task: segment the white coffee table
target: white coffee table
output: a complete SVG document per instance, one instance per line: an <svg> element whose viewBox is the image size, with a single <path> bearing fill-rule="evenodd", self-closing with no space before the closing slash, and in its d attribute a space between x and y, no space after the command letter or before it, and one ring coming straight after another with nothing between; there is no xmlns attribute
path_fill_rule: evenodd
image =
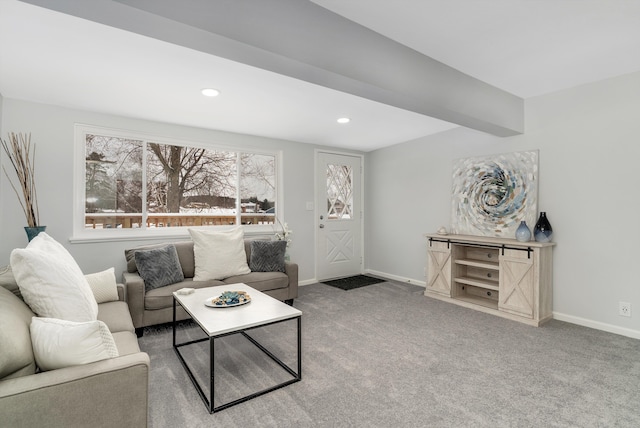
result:
<svg viewBox="0 0 640 428"><path fill-rule="evenodd" d="M194 293L187 295L181 295L174 292L173 313L173 346L175 351L210 413L216 412L259 396L301 380L301 320L302 312L259 291L245 284L231 284L227 285L196 289ZM244 336L292 376L292 378L284 382L224 404L214 406L214 383L215 367L214 363L215 347L215 339L233 334L240 334ZM284 322L289 320L297 320L297 372L284 363L247 333L248 330L272 324ZM180 351L181 347L201 342L209 339L210 351L210 397L207 397L185 360ZM191 316L208 337L200 339L176 344L176 310L177 304L181 305ZM251 302L233 307L215 308L204 306L205 299L218 296L225 291L245 291L251 296Z"/></svg>

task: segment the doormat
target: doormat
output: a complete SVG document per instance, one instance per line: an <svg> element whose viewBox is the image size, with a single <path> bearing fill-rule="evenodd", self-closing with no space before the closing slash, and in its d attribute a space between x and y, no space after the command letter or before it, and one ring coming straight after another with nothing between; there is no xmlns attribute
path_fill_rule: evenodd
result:
<svg viewBox="0 0 640 428"><path fill-rule="evenodd" d="M374 284L378 283L385 282L385 280L364 275L358 275L354 276L323 282L324 284L344 290L350 290Z"/></svg>

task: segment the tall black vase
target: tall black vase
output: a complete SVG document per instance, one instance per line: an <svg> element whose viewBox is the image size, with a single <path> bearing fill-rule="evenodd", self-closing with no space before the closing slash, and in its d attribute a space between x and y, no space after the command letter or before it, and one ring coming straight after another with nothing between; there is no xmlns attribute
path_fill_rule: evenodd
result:
<svg viewBox="0 0 640 428"><path fill-rule="evenodd" d="M540 212L540 216L534 227L534 235L535 241L540 242L551 242L553 231L551 225L548 220L546 216L546 212Z"/></svg>

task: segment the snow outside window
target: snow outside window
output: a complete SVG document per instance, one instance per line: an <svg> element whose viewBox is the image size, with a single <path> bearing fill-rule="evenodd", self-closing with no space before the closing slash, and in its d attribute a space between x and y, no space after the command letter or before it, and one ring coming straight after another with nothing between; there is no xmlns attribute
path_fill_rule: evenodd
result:
<svg viewBox="0 0 640 428"><path fill-rule="evenodd" d="M275 225L277 210L277 173L279 154L241 151L155 137L151 138L126 132L78 125L76 129L78 143L77 154L82 156L83 179L81 185L82 191L75 192L82 197L82 232L103 230L135 231L208 226L259 225Z"/></svg>

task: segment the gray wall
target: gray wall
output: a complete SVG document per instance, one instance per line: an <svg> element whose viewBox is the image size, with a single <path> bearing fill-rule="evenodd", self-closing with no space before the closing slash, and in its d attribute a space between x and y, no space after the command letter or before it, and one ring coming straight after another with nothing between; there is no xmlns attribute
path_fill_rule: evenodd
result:
<svg viewBox="0 0 640 428"><path fill-rule="evenodd" d="M426 244L422 235L450 223L450 200L452 161L458 158L526 150L539 150L539 211L546 211L554 230L554 314L556 318L640 338L640 284L635 272L640 255L640 229L637 225L640 210L638 164L640 157L640 72L526 100L526 133L522 135L503 139L462 128L368 153L366 157L366 266L368 270L423 283L426 260ZM618 315L618 301L632 302L632 318L625 318Z"/></svg>
<svg viewBox="0 0 640 428"><path fill-rule="evenodd" d="M47 232L66 247L86 274L115 266L118 277L125 268L123 250L145 242L125 241L70 243L69 239L72 235L74 123L80 123L136 131L173 138L241 147L283 151L284 212L286 220L294 233L290 249L291 259L299 263L301 282L313 280L315 273L314 261L315 257L313 211L306 211L306 201L314 202L314 151L318 146L286 141L179 126L100 114L5 98L2 116L4 132L32 132L32 141L36 143L36 178L40 209L40 222L47 226ZM18 202L3 173L0 177L0 219L0 266L8 264L11 249L26 246L27 240L23 227L26 223Z"/></svg>
<svg viewBox="0 0 640 428"><path fill-rule="evenodd" d="M2 124L3 123L2 120L3 114L2 116L3 108L3 102L4 98L0 92L0 137L5 138L4 135L4 130ZM1 159L1 155L0 157Z"/></svg>
<svg viewBox="0 0 640 428"><path fill-rule="evenodd" d="M0 139L6 139L5 132L3 126L3 105L4 97L0 93ZM4 216L3 210L0 209L0 231L5 221ZM4 192L3 186L0 186L0 207L2 206ZM0 164L4 165L4 161L5 157L4 150L0 150ZM0 183L1 185L4 178L4 172L0 172Z"/></svg>
<svg viewBox="0 0 640 428"><path fill-rule="evenodd" d="M640 96L640 72L526 100L526 133L520 136L500 138L462 128L368 153L365 158L365 265L368 271L417 283L424 283L426 249L423 234L449 224L452 161L456 158L535 149L540 151L539 210L547 212L554 229L554 314L556 318L640 338L640 293L634 265L640 258L640 229L636 226L640 204L637 197L640 180L635 172L640 154ZM291 255L300 265L300 277L303 282L314 280L314 212L305 210L305 202L314 200L314 146L292 142L171 125L92 113L4 98L0 121L2 132L30 132L38 146L38 186L42 222L48 226L48 232L67 247L86 273L114 266L118 272L124 269L122 250L137 243L129 241L94 243L68 243L72 232L73 124L77 122L216 143L284 150L285 218L295 232ZM14 195L2 173L0 182L0 266L8 263L11 249L27 245L23 227L25 222ZM618 301L632 302L632 318L623 318L618 315Z"/></svg>

